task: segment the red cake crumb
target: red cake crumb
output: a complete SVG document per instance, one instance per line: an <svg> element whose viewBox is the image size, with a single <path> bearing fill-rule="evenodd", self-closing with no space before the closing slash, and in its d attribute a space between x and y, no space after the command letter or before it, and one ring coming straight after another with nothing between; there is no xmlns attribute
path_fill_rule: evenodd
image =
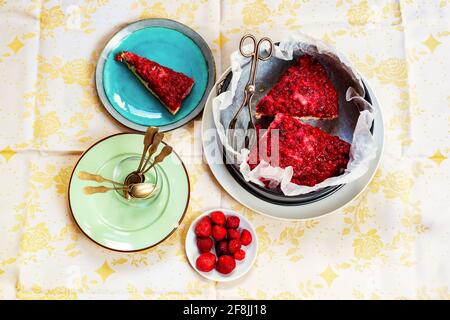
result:
<svg viewBox="0 0 450 320"><path fill-rule="evenodd" d="M258 118L264 115L269 116L274 116L278 113L282 113L298 117L310 117L324 119L332 119L338 117L338 96L336 91L323 66L308 55L303 55L290 67L286 71L281 77L274 87L269 91L267 95L260 100L256 107L256 113Z"/></svg>
<svg viewBox="0 0 450 320"><path fill-rule="evenodd" d="M293 166L293 175L291 182L300 185L313 186L321 182L330 177L340 175L346 167L349 160L350 144L315 127L304 123L297 119L283 114L277 114L275 118L270 125L266 133L261 139L259 144L266 146L267 152L263 152L255 146L250 153L249 164L252 169L258 164L261 158L275 166L283 168ZM271 163L277 159L271 159L271 135L272 131L278 129L279 143L278 158L278 164Z"/></svg>
<svg viewBox="0 0 450 320"><path fill-rule="evenodd" d="M183 100L190 92L194 84L194 80L182 73L176 71L128 51L124 51L116 55L115 59L126 64L128 68L132 71L151 93L155 95L172 114L176 114L180 108Z"/></svg>

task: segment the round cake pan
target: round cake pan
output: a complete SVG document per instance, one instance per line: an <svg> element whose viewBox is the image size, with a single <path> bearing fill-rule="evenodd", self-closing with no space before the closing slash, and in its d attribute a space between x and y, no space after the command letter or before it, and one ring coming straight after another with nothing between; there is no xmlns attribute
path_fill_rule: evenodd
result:
<svg viewBox="0 0 450 320"><path fill-rule="evenodd" d="M318 201L327 197L339 190L343 185L332 186L323 188L309 193L295 196L286 196L280 191L262 187L254 183L246 181L236 165L233 164L232 158L227 158L227 154L225 150L223 150L223 158L226 168L239 184L249 192L255 196L263 200L274 204L295 206L303 204L306 204ZM226 76L221 85L218 86L217 95L218 95L226 91L231 82L232 76L232 72L229 72ZM366 86L366 83L362 79L365 91L365 100L372 104L372 100ZM373 132L375 123L373 123L371 130Z"/></svg>

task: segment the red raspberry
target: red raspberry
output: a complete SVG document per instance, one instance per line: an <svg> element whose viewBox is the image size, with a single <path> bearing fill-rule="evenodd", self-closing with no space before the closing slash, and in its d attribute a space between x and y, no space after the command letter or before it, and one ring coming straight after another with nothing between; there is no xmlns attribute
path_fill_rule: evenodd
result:
<svg viewBox="0 0 450 320"><path fill-rule="evenodd" d="M230 240L228 244L228 252L232 254L233 254L241 249L241 244L239 240L238 240L232 239L234 240Z"/></svg>
<svg viewBox="0 0 450 320"><path fill-rule="evenodd" d="M216 270L220 273L224 274L228 274L232 272L235 268L236 267L236 263L233 257L228 255L223 255L218 258L216 266Z"/></svg>
<svg viewBox="0 0 450 320"><path fill-rule="evenodd" d="M216 246L216 254L219 256L224 255L228 253L228 245L227 241L223 240L223 241L218 242Z"/></svg>
<svg viewBox="0 0 450 320"><path fill-rule="evenodd" d="M246 229L244 229L241 233L240 241L242 245L246 246L250 244L252 241L252 234Z"/></svg>
<svg viewBox="0 0 450 320"><path fill-rule="evenodd" d="M236 251L233 256L234 256L235 259L240 261L245 259L245 256L246 254L244 250L240 249L241 250Z"/></svg>
<svg viewBox="0 0 450 320"><path fill-rule="evenodd" d="M211 222L209 217L205 216L198 222L195 228L195 232L196 236L201 237L209 237L211 234Z"/></svg>
<svg viewBox="0 0 450 320"><path fill-rule="evenodd" d="M235 229L239 227L240 221L239 217L235 216L228 216L227 219L226 224L227 228L230 228Z"/></svg>
<svg viewBox="0 0 450 320"><path fill-rule="evenodd" d="M240 240L241 235L240 235L239 231L238 231L235 229L228 229L227 232L227 238L229 239L233 239Z"/></svg>
<svg viewBox="0 0 450 320"><path fill-rule="evenodd" d="M216 225L212 227L212 234L213 238L217 241L219 241L225 238L227 234L227 230L224 227Z"/></svg>
<svg viewBox="0 0 450 320"><path fill-rule="evenodd" d="M196 265L197 269L204 272L208 272L214 269L216 262L216 257L213 253L207 252L209 253L204 253L198 256L197 260L196 261Z"/></svg>
<svg viewBox="0 0 450 320"><path fill-rule="evenodd" d="M197 238L197 246L200 252L202 253L209 252L213 246L213 240L209 237L205 238Z"/></svg>
<svg viewBox="0 0 450 320"><path fill-rule="evenodd" d="M225 225L226 219L224 213L220 211L215 211L210 214L211 219L214 224L222 226Z"/></svg>

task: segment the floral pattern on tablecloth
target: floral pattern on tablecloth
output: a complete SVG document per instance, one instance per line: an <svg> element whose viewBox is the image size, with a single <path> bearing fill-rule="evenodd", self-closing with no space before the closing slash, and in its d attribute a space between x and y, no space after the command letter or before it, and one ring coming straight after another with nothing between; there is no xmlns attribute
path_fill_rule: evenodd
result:
<svg viewBox="0 0 450 320"><path fill-rule="evenodd" d="M211 299L222 298L253 299L383 299L450 299L449 204L449 146L450 96L448 91L450 40L450 1L446 0L314 0L234 0L158 1L72 0L63 2L48 0L0 0L0 93L0 179L0 299L75 299L104 298L145 299ZM140 253L126 254L114 253L96 246L78 231L70 217L66 193L71 171L80 153L97 140L113 133L128 131L108 115L97 98L93 77L98 55L108 38L128 22L151 17L162 17L178 20L199 32L209 44L215 57L219 76L229 65L229 54L236 49L241 36L248 32L278 40L295 31L301 31L334 45L351 60L375 91L382 107L386 130L384 155L379 169L366 191L338 212L323 218L302 222L281 222L256 214L229 197L214 179L206 164L192 160L194 140L200 139L199 126L191 123L168 134L168 140L186 161L191 180L192 195L189 210L179 230L160 246ZM244 277L232 283L213 283L202 278L189 266L184 251L184 237L190 222L204 210L215 207L232 208L244 214L254 223L260 242L259 254L254 268Z"/></svg>

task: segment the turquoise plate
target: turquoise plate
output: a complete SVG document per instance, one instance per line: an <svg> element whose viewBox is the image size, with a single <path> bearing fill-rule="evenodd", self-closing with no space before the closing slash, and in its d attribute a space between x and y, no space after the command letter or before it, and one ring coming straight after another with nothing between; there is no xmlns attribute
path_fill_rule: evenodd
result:
<svg viewBox="0 0 450 320"><path fill-rule="evenodd" d="M201 36L191 29L175 21L164 19L146 19L128 25L113 36L104 49L100 56L96 72L96 83L98 95L109 113L117 120L126 126L139 131L145 131L148 126L155 126L160 127L160 131L167 131L178 127L188 122L200 113L204 106L208 95L215 81L215 68L214 59L208 46ZM124 64L115 61L114 56L121 51L130 51L185 74L194 79L195 83L190 93L183 101L182 106L176 115L172 115L139 81L128 69Z"/></svg>

